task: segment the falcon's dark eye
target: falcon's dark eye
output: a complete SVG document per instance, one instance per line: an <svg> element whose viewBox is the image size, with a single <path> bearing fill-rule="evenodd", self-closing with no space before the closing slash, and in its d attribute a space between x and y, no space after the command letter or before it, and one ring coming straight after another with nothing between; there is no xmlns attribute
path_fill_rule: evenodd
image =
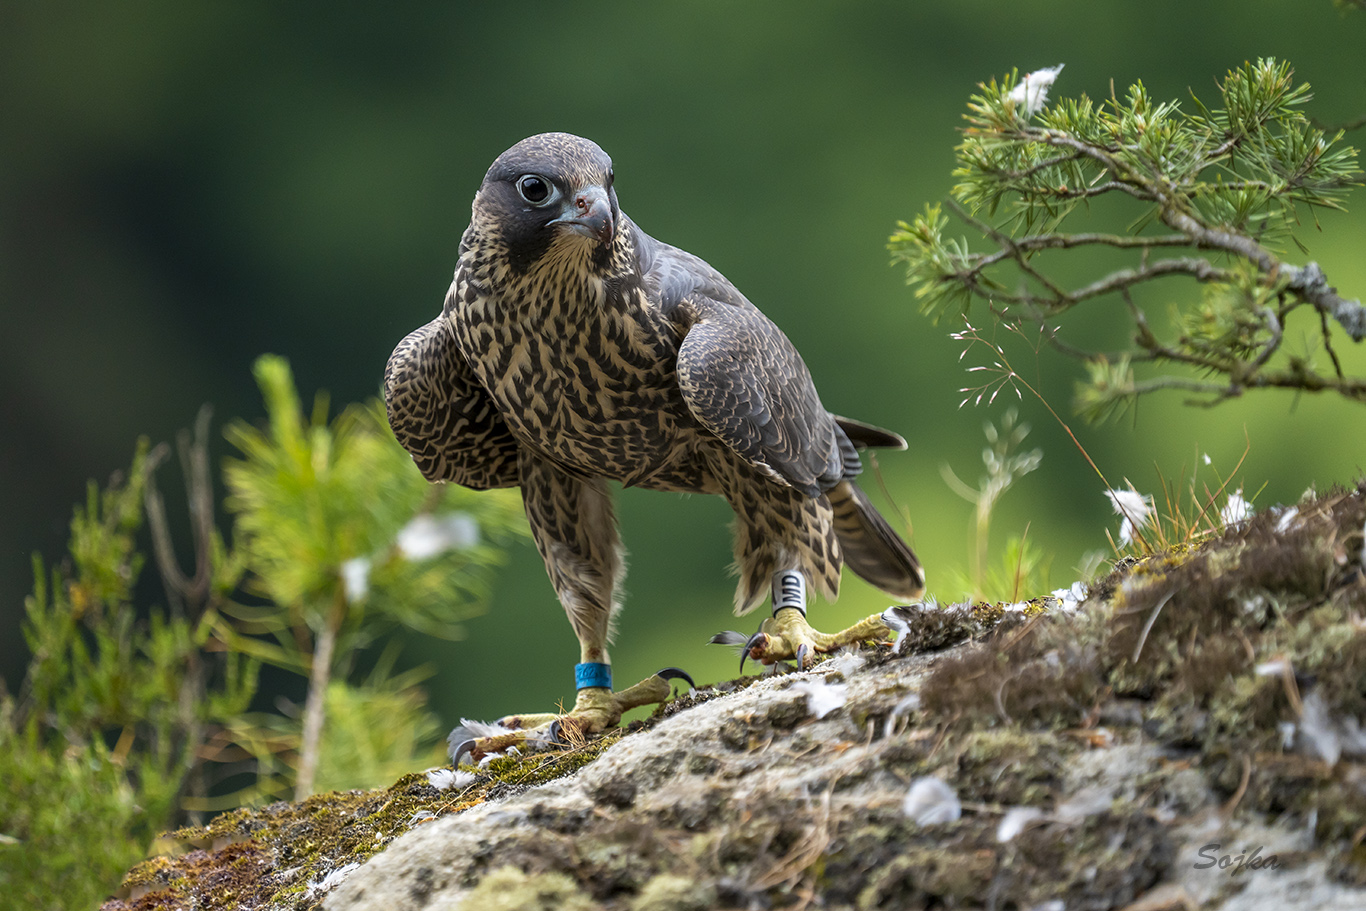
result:
<svg viewBox="0 0 1366 911"><path fill-rule="evenodd" d="M554 185L544 178L533 174L528 174L518 178L516 182L517 189L522 198L533 205L540 206L552 201L555 195Z"/></svg>

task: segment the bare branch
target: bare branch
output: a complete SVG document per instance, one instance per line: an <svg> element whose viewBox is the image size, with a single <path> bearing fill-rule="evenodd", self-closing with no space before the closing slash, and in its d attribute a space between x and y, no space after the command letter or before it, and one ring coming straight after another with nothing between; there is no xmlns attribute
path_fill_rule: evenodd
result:
<svg viewBox="0 0 1366 911"><path fill-rule="evenodd" d="M1261 311L1272 331L1272 336L1256 359L1250 363L1247 369L1248 374L1254 373L1262 367L1279 348L1283 337L1282 323L1269 307L1263 307Z"/></svg>
<svg viewBox="0 0 1366 911"><path fill-rule="evenodd" d="M205 405L198 414L193 437L183 431L178 437L178 446L189 507L195 554L195 570L192 578L181 571L172 541L163 498L155 484L154 471L169 458L169 447L161 443L148 455L147 466L148 476L144 494L144 503L156 561L173 615L184 616L187 605L198 615L207 604L210 591L212 566L211 553L214 529L213 492L207 449L207 441L211 409Z"/></svg>
<svg viewBox="0 0 1366 911"><path fill-rule="evenodd" d="M1165 235L1152 237L1115 235L1099 233L1060 234L1049 234L1028 236L1013 240L1014 244L1023 249L1063 249L1091 245L1104 245L1119 248L1138 248L1142 249L1162 247L1190 246L1190 239L1180 234Z"/></svg>
<svg viewBox="0 0 1366 911"><path fill-rule="evenodd" d="M1337 321L1353 340L1359 342L1366 338L1366 309L1359 300L1345 300L1337 294L1336 288L1328 285L1326 277L1317 263L1311 261L1302 267L1282 266L1281 271L1289 280L1288 287L1300 297Z"/></svg>
<svg viewBox="0 0 1366 911"><path fill-rule="evenodd" d="M1067 298L1072 302L1077 302L1130 287L1156 277L1168 275L1189 275L1202 282L1230 281L1233 273L1217 267L1205 259L1192 257L1162 259L1135 269L1118 270L1091 284L1071 292Z"/></svg>
<svg viewBox="0 0 1366 911"><path fill-rule="evenodd" d="M1336 288L1328 285L1326 277L1316 262L1310 262L1302 267L1284 264L1250 237L1209 227L1187 213L1177 209L1170 199L1163 199L1160 217L1164 223L1192 238L1198 247L1223 250L1237 255L1256 265L1263 274L1273 279L1279 275L1287 280L1287 287L1301 299L1332 316L1356 342L1366 338L1366 310L1358 300L1345 300L1337 294Z"/></svg>

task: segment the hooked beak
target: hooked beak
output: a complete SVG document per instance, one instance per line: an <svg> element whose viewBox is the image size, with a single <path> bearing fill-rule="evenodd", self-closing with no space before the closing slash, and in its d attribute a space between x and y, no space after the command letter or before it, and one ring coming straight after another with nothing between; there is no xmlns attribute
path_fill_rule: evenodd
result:
<svg viewBox="0 0 1366 911"><path fill-rule="evenodd" d="M610 199L606 191L602 187L594 185L578 190L564 204L561 215L548 223L564 225L568 230L596 240L603 245L609 243L613 237L615 228Z"/></svg>

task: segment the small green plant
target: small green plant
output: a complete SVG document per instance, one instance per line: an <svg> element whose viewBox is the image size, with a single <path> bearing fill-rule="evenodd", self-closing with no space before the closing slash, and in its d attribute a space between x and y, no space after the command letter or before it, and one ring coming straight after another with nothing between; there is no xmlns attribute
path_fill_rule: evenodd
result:
<svg viewBox="0 0 1366 911"><path fill-rule="evenodd" d="M1087 379L1078 386L1077 410L1094 421L1122 412L1141 394L1163 389L1183 390L1210 404L1262 387L1331 392L1366 402L1366 378L1345 373L1334 346L1345 336L1358 343L1366 336L1366 307L1338 295L1315 262L1291 263L1282 252L1303 212L1338 207L1361 177L1356 150L1311 125L1301 110L1311 97L1307 85L1293 83L1290 66L1267 58L1228 73L1213 108L1192 97L1190 113L1174 101L1156 101L1140 83L1098 105L1084 95L1043 106L1058 68L986 83L971 100L951 200L900 226L888 242L894 261L905 265L922 311L936 320L965 318L979 301L1007 328L1035 324L1045 344L1085 362ZM1064 337L1068 314L1107 303L1132 324L1132 346L1116 351L1090 350ZM1137 291L1169 277L1189 279L1202 289L1192 300L1163 295L1175 313L1167 326L1152 323ZM1102 202L1128 221L1122 232L1075 229L1084 217L1098 218ZM945 208L995 248L976 252L966 238L951 238ZM1079 282L1061 277L1084 255L1090 271L1119 259L1127 264ZM1291 319L1304 320L1304 331L1288 331Z"/></svg>
<svg viewBox="0 0 1366 911"><path fill-rule="evenodd" d="M1029 539L1029 525L1022 533L1009 535L995 566L988 566L982 589L987 600L1015 603L1038 595L1047 591L1052 556Z"/></svg>
<svg viewBox="0 0 1366 911"><path fill-rule="evenodd" d="M51 568L35 557L35 588L26 605L24 635L33 658L17 696L0 695L0 827L0 888L14 907L43 908L89 907L116 884L123 870L140 857L155 836L178 818L181 804L205 790L200 750L206 738L246 711L255 691L257 663L248 656L223 650L214 633L216 613L209 599L195 613L138 608L134 590L144 562L137 540L155 461L144 440L138 447L130 471L100 491L92 482L86 502L72 520L68 559ZM237 569L218 552L207 569L205 592L230 585Z"/></svg>
<svg viewBox="0 0 1366 911"><path fill-rule="evenodd" d="M269 415L265 429L233 421L227 435L242 454L223 470L235 530L230 542L218 533L207 448L208 412L180 442L193 540L178 549L154 475L171 450L140 442L130 470L101 491L95 484L73 518L68 557L53 568L35 557L35 584L23 628L33 658L19 693L0 698L0 890L17 908L91 908L147 850L157 834L210 812L324 788L375 787L440 760L440 729L418 685L426 670L395 671L393 647L374 657L366 650L397 627L445 637L458 635L460 621L480 611L505 544L526 531L516 490L485 493L429 485L393 438L377 401L347 409L330 422L323 396L306 419L285 361L265 356L255 366ZM309 679L306 704L264 711L254 703L259 669L268 662ZM147 605L137 585L146 562L146 529L167 606ZM193 569L182 571L176 553L193 552Z"/></svg>
<svg viewBox="0 0 1366 911"><path fill-rule="evenodd" d="M1020 592L1043 587L1040 572L1046 577L1046 566L1039 551L1028 540L1026 535L1011 536L1004 553L1005 564L1002 569L988 569L988 553L992 515L1001 497L1021 478L1037 468L1042 458L1042 450L1036 448L1026 452L1017 452L1030 431L1029 424L1018 421L1018 412L1012 407L1003 415L999 427L988 421L983 426L988 445L983 449L982 458L986 471L975 488L962 481L947 464L941 465L941 475L952 490L974 505L974 519L971 536L970 574L956 581L974 598L982 597L991 600L1017 600Z"/></svg>
<svg viewBox="0 0 1366 911"><path fill-rule="evenodd" d="M267 355L254 368L267 405L268 425L262 429L240 421L228 425L227 437L242 455L224 466L228 511L234 515L234 540L251 570L245 589L264 603L232 605L221 632L237 651L309 678L308 696L301 714L297 761L290 762L296 800L313 792L334 675L351 671L357 654L400 625L428 635L451 638L459 634L460 624L483 604L505 544L523 531L525 522L518 492L506 490L480 495L454 485L432 487L393 438L378 403L351 407L329 422L327 398L319 396L306 419L286 362ZM376 683L375 693L393 691L391 684ZM261 782L277 792L283 781Z"/></svg>

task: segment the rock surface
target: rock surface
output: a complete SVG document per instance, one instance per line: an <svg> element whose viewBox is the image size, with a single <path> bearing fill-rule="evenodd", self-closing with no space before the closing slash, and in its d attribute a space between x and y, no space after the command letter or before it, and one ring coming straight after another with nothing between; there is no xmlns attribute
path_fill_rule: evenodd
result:
<svg viewBox="0 0 1366 911"><path fill-rule="evenodd" d="M1042 599L1024 605L907 610L900 654L885 646L831 659L808 672L748 679L680 698L647 725L568 751L501 760L440 790L410 775L386 791L338 795L223 817L203 832L180 834L205 849L134 870L129 898L106 908L313 908L377 911L776 908L1264 909L1366 907L1366 729L1366 586L1362 552L1366 499L1358 489L1256 517L1217 538L1125 565L1093 587L1085 601Z"/></svg>

